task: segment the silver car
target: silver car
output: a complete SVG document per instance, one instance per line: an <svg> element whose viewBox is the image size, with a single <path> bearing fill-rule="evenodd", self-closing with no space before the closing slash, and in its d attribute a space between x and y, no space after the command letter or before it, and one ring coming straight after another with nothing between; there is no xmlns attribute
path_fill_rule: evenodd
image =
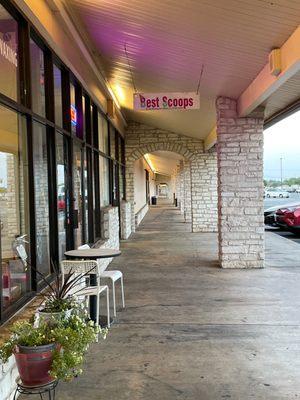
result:
<svg viewBox="0 0 300 400"><path fill-rule="evenodd" d="M270 190L266 190L265 193L264 197L269 198L289 198L290 196L290 194L286 191L281 190L277 189L268 189Z"/></svg>

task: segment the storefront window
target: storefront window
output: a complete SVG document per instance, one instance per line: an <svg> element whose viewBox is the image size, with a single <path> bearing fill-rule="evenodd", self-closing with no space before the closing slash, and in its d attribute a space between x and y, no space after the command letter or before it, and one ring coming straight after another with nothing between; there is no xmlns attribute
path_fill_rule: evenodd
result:
<svg viewBox="0 0 300 400"><path fill-rule="evenodd" d="M25 238L29 242L28 200L27 196L28 188L26 121L24 117L19 117L18 114L4 107L0 106L0 119L1 123L0 128L0 247L1 251L0 255L2 282L2 296L3 308L6 309L23 295L30 287L30 282L28 272L26 272L24 265L14 247L16 236L27 235ZM29 248L24 244L28 255Z"/></svg>
<svg viewBox="0 0 300 400"><path fill-rule="evenodd" d="M76 134L77 118L76 100L75 91L75 87L71 82L70 85L70 100L71 106L70 104L71 110L70 109L71 117L71 129L74 134Z"/></svg>
<svg viewBox="0 0 300 400"><path fill-rule="evenodd" d="M114 127L110 124L109 126L110 136L110 156L114 159L116 159L116 145L115 141L116 135Z"/></svg>
<svg viewBox="0 0 300 400"><path fill-rule="evenodd" d="M98 138L99 150L106 154L108 154L108 123L105 117L99 112L98 113Z"/></svg>
<svg viewBox="0 0 300 400"><path fill-rule="evenodd" d="M110 202L109 193L109 160L101 156L99 158L100 182L100 206L103 207L107 206Z"/></svg>
<svg viewBox="0 0 300 400"><path fill-rule="evenodd" d="M73 157L74 155L73 164L73 183L74 205L74 212L73 219L75 247L76 248L82 244L82 239L83 217L82 213L83 207L82 184L82 149L80 144L75 143L74 146Z"/></svg>
<svg viewBox="0 0 300 400"><path fill-rule="evenodd" d="M46 277L50 272L50 261L49 238L49 209L48 186L47 134L46 129L44 125L35 122L33 125L33 159L34 177L35 199L35 210L36 232L36 269ZM41 277L37 273L37 280L41 282Z"/></svg>
<svg viewBox="0 0 300 400"><path fill-rule="evenodd" d="M82 139L85 139L86 137L86 120L85 103L85 96L82 96Z"/></svg>
<svg viewBox="0 0 300 400"><path fill-rule="evenodd" d="M88 172L87 159L87 155L85 151L83 153L83 180L84 206L84 217L83 225L85 229L84 232L83 242L86 242L88 239L88 219L89 207L88 186Z"/></svg>
<svg viewBox="0 0 300 400"><path fill-rule="evenodd" d="M45 117L45 82L44 59L44 53L40 47L36 44L34 40L30 39L30 44L31 66L31 78L32 100L32 108L34 112L40 115Z"/></svg>
<svg viewBox="0 0 300 400"><path fill-rule="evenodd" d="M55 123L60 126L62 127L63 123L62 112L62 74L60 69L54 64L53 67L54 87L54 95L55 115Z"/></svg>
<svg viewBox="0 0 300 400"><path fill-rule="evenodd" d="M0 94L2 98L0 105L0 280L0 317L1 323L32 294L32 290L39 289L42 278L39 274L47 275L51 274L51 256L55 264L63 259L66 249L77 247L84 242L94 242L101 238L101 217L100 208L112 204L117 206L120 199L124 197L124 175L125 167L121 166L123 143L118 133L90 97L77 78L62 62L38 33L32 23L21 15L13 2L0 1ZM30 275L31 268L24 270L24 263L14 245L17 235L26 235L25 251L28 257L28 261L37 272ZM64 88L67 82L69 89L66 94ZM53 76L47 76L53 66ZM19 50L25 49L25 54L19 54ZM14 101L5 101L5 96ZM9 104L9 109L1 104ZM9 9L9 14L2 4ZM29 237L30 232L36 236ZM17 114L21 110L24 115Z"/></svg>
<svg viewBox="0 0 300 400"><path fill-rule="evenodd" d="M101 204L100 195L100 191L101 189L99 185L99 178L100 174L99 157L98 152L94 151L93 175L94 179L93 180L93 214L94 236L94 240L98 238L100 238L101 234L100 217L100 208Z"/></svg>
<svg viewBox="0 0 300 400"><path fill-rule="evenodd" d="M66 175L67 155L64 138L61 134L57 133L56 136L56 151L57 173L57 198L58 220L58 231L59 255L59 259L62 259L66 250L66 240L67 236L66 234L67 222L69 207L67 194L66 187Z"/></svg>
<svg viewBox="0 0 300 400"><path fill-rule="evenodd" d="M19 84L18 73L18 24L4 8L0 4L0 72L1 70L0 79L0 92L14 100L17 101L18 97L18 88Z"/></svg>
<svg viewBox="0 0 300 400"><path fill-rule="evenodd" d="M125 168L121 166L119 168L119 192L120 200L125 200Z"/></svg>

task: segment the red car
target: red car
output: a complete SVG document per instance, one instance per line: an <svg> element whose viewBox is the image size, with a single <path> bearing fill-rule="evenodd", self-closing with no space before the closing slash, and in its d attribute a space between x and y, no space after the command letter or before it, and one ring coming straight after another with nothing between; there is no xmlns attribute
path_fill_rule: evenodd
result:
<svg viewBox="0 0 300 400"><path fill-rule="evenodd" d="M277 210L275 220L277 225L290 231L296 234L300 234L300 205L298 205L298 206L286 208L281 209Z"/></svg>
<svg viewBox="0 0 300 400"><path fill-rule="evenodd" d="M65 201L63 197L62 196L58 196L58 200L57 204L58 208L58 211L64 211L65 209Z"/></svg>

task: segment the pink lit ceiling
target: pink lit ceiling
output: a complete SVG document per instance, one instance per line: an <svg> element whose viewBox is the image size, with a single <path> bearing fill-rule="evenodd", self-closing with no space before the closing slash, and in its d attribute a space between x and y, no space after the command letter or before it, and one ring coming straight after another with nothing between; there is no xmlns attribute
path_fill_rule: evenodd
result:
<svg viewBox="0 0 300 400"><path fill-rule="evenodd" d="M269 51L275 47L281 46L298 25L300 20L300 1L286 0L163 0L64 0L71 15L87 33L96 51L95 55L100 57L105 67L105 72L116 92L127 117L135 120L190 136L204 138L215 125L215 99L219 94L236 98L250 83L266 63ZM136 112L132 110L132 100L133 86L131 76L124 49L125 42L127 46L135 84L139 92L161 92L196 91L202 63L204 67L200 90L201 96L201 109L194 111L144 111Z"/></svg>

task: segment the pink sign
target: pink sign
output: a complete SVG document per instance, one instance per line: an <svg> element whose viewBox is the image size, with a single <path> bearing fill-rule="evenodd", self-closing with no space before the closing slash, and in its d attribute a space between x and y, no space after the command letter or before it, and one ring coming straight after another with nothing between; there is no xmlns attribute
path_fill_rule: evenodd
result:
<svg viewBox="0 0 300 400"><path fill-rule="evenodd" d="M200 95L196 93L192 92L187 92L183 93L134 93L134 110L150 110L169 109L191 110L200 108Z"/></svg>

